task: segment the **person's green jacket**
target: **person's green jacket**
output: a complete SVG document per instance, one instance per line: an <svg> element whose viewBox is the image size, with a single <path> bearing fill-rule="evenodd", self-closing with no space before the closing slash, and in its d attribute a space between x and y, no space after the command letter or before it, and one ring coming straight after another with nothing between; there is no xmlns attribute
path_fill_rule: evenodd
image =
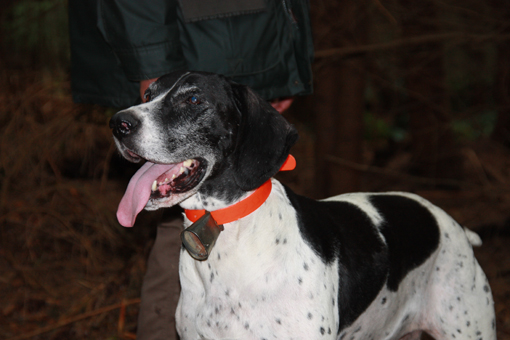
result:
<svg viewBox="0 0 510 340"><path fill-rule="evenodd" d="M310 25L308 0L153 0L149 1L129 0L70 0L69 5L69 15L72 67L71 74L73 98L75 102L97 104L116 107L125 107L135 104L139 97L139 80L155 78L176 70L185 69L223 74L251 87L266 99L312 93L312 70L313 48Z"/></svg>

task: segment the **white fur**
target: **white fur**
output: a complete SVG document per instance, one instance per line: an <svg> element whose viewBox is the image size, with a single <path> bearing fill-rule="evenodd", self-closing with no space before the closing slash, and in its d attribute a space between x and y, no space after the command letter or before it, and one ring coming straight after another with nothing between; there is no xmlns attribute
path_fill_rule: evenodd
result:
<svg viewBox="0 0 510 340"><path fill-rule="evenodd" d="M400 284L397 293L383 288L367 309L354 323L337 334L339 319L337 307L333 302L338 297L338 261L327 266L302 238L298 226L295 212L279 182L273 179L273 189L268 199L258 210L237 222L226 224L208 260L196 262L184 249L181 253L179 269L182 290L176 313L178 331L182 340L193 339L398 339L408 334L407 339L418 339L422 329L439 339L480 339L496 339L493 325L493 303L485 276L474 258L465 232L443 211L415 195L403 193L392 193L416 200L429 209L439 222L441 233L440 246L427 261L408 274ZM365 193L338 196L329 200L352 202L364 210L377 227L384 220L369 202Z"/></svg>

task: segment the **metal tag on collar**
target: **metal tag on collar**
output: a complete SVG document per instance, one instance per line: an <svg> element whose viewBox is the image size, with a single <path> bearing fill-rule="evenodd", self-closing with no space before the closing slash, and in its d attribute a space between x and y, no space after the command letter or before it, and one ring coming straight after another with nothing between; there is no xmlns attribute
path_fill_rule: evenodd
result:
<svg viewBox="0 0 510 340"><path fill-rule="evenodd" d="M183 244L189 253L194 259L202 261L207 259L220 233L224 229L223 225L218 225L217 223L211 215L210 212L206 212L203 216L190 226L181 232L181 239Z"/></svg>

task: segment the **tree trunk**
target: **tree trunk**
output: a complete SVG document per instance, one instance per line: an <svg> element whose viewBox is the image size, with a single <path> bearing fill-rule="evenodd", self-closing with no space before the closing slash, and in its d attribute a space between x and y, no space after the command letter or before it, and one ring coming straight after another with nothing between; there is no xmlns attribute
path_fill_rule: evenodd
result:
<svg viewBox="0 0 510 340"><path fill-rule="evenodd" d="M510 66L509 62L510 58L510 44L507 42L501 42L498 46L498 56L496 68L495 95L496 104L498 109L498 119L492 134L492 138L510 148ZM494 9L494 12L500 13L499 22L503 23L501 27L497 30L502 35L510 33L510 28L507 26L510 19L510 10L508 9L506 0L492 0L491 3Z"/></svg>
<svg viewBox="0 0 510 340"><path fill-rule="evenodd" d="M362 162L362 145L365 79L364 64L361 56L348 59L335 59L323 61L325 63L315 75L313 103L313 109L315 117L316 181L316 197L325 197L342 193L360 190L361 175L358 171L335 163L328 160L328 156L332 156L358 163ZM314 27L325 27L325 32L315 32L316 50L338 47L357 46L366 42L367 25L366 20L366 4L361 1L346 0L338 2L322 2L312 7L312 18L317 22L328 22L332 25L321 25L315 24Z"/></svg>
<svg viewBox="0 0 510 340"><path fill-rule="evenodd" d="M403 67L405 76L412 143L413 160L411 169L411 173L431 178L460 178L462 171L462 166L459 149L455 144L453 133L451 129L451 118L449 110L449 101L445 83L445 73L443 65L443 49L441 43L429 43L403 51ZM431 34L438 31L434 2L427 0L400 0L403 15L401 22L402 33L405 38L413 37L425 34Z"/></svg>

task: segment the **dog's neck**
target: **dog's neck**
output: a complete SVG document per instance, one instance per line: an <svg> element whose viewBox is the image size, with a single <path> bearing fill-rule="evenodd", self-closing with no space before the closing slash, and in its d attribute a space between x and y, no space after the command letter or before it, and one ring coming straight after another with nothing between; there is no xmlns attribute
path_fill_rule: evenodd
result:
<svg viewBox="0 0 510 340"><path fill-rule="evenodd" d="M228 223L245 216L256 210L267 198L271 190L271 182L269 180L260 187L254 190L233 195L235 199L229 198L222 198L230 196L223 193L217 193L217 198L210 195L205 195L199 192L179 204L186 211L196 211L189 216L198 216L197 219L203 215L207 211L212 212L213 218L216 211L230 209L234 210L227 213L227 218L221 217L222 222L217 220L219 224ZM296 165L296 159L291 155L289 155L279 171L289 171L294 169ZM236 211L239 207L238 204L241 204L241 212ZM256 202L245 201L250 198ZM231 220L231 216L239 217ZM228 193L232 196L232 191ZM221 211L219 215L224 215ZM192 217L192 221L196 218Z"/></svg>
<svg viewBox="0 0 510 340"><path fill-rule="evenodd" d="M236 221L250 214L259 208L267 199L271 191L272 187L271 180L268 180L260 187L236 203L222 209L215 210L211 212L212 218L220 225ZM206 209L201 209L195 210L189 209L185 209L185 213L187 217L191 222L195 222L200 218L206 214Z"/></svg>

